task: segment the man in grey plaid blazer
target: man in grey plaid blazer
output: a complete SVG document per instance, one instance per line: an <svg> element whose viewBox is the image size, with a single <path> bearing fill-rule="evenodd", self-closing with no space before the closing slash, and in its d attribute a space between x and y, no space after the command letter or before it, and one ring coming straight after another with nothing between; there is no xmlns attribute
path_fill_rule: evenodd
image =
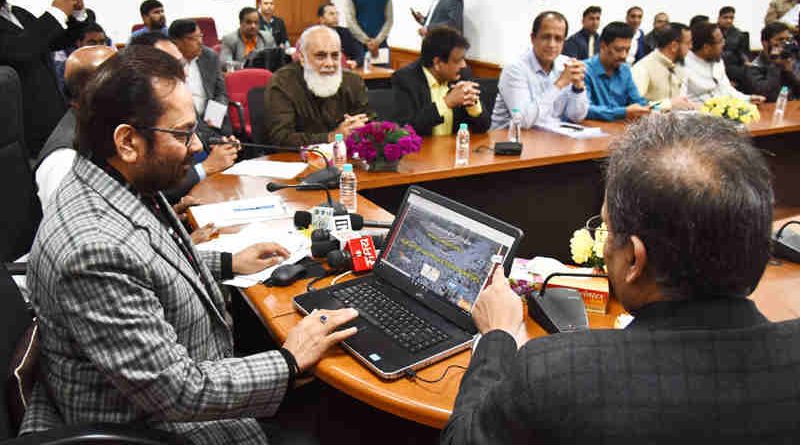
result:
<svg viewBox="0 0 800 445"><path fill-rule="evenodd" d="M132 46L103 64L84 92L79 113L78 131L82 153L52 200L53 209L41 224L30 258L31 298L41 326L42 374L26 413L21 432L46 429L61 423L130 422L177 432L197 443L265 443L267 438L255 418L273 416L298 373L310 368L328 348L355 332L351 329L333 334L334 328L358 315L352 310L312 313L292 331L280 351L272 351L239 358L234 357L231 330L226 318L223 298L214 281L238 273L251 273L269 266L288 254L282 247L268 243L254 245L235 255L196 251L160 191L191 169L191 155L202 147L195 135L196 118L181 65L167 54L150 47Z"/></svg>
<svg viewBox="0 0 800 445"><path fill-rule="evenodd" d="M759 152L730 124L710 117L653 115L633 125L613 145L608 168L605 203L602 215L608 229L604 252L612 292L635 319L626 330L599 330L553 335L524 343L522 304L499 271L479 299L472 314L482 335L462 382L454 411L442 435L442 443L463 444L545 443L677 444L682 442L725 443L796 443L800 438L800 384L800 325L797 320L770 324L747 297L757 285L769 258L773 198L768 167Z"/></svg>

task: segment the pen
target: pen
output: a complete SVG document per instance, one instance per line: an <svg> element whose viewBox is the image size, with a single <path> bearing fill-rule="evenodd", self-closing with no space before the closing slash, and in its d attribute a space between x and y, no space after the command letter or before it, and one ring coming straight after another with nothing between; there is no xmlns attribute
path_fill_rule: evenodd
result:
<svg viewBox="0 0 800 445"><path fill-rule="evenodd" d="M275 205L264 205L262 206L249 207L239 208L234 208L233 211L236 212L250 211L261 210L270 209L275 207Z"/></svg>
<svg viewBox="0 0 800 445"><path fill-rule="evenodd" d="M566 128L571 129L577 131L583 131L583 127L582 126L566 123L562 123L560 125L562 128Z"/></svg>

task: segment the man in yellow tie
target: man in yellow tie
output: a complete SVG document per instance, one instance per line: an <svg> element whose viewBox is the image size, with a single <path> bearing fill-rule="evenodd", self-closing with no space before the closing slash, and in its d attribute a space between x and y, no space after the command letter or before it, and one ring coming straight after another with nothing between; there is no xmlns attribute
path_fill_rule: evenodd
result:
<svg viewBox="0 0 800 445"><path fill-rule="evenodd" d="M491 111L484 108L480 99L480 91L477 83L471 81L471 73L465 62L465 54L469 46L468 41L455 29L448 27L435 27L429 31L422 43L421 55L418 60L397 71L392 78L392 88L394 92L396 120L403 124L411 124L420 135L448 135L453 133L460 123L467 123L472 133L486 132L490 125Z"/></svg>

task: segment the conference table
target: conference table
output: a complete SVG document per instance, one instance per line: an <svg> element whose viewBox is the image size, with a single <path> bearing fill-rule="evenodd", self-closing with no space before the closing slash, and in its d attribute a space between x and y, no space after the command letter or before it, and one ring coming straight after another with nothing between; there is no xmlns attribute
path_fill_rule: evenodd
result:
<svg viewBox="0 0 800 445"><path fill-rule="evenodd" d="M614 136L624 132L625 122L589 122L585 125L601 128L609 136L587 139L574 139L541 130L522 131L523 150L521 156L498 156L490 149L496 141L508 140L505 129L472 135L470 159L468 166L454 167L455 136L426 137L421 151L404 157L400 162L397 172L381 172L357 171L359 193L390 212L395 213L408 185L416 184L440 193L518 226L527 232L520 245L522 255L546 255L565 260L569 258L569 240L573 231L582 226L588 218L599 213L603 198L603 164ZM747 127L758 147L764 149L773 172L776 197L776 211L779 215L792 213L793 209L800 209L800 196L797 192L800 173L800 139L800 101L791 101L787 106L784 119L780 122L771 121L774 104L761 105L762 120ZM294 160L295 154L276 154L268 157L275 160Z"/></svg>
<svg viewBox="0 0 800 445"><path fill-rule="evenodd" d="M391 78L395 71L393 69L381 66L375 66L371 66L369 71L365 71L362 66L358 67L352 71L363 79L367 87L371 89L380 89L391 88Z"/></svg>
<svg viewBox="0 0 800 445"><path fill-rule="evenodd" d="M471 183L476 178L494 180L498 174L523 175L518 181L523 184L538 174L537 169L557 168L547 174L546 179L560 171L574 177L584 171L598 170L591 188L597 190L597 211L602 198L602 179L598 162L608 155L609 139L574 140L546 132L530 131L523 134L524 150L520 157L501 157L482 147L504 138L500 132L474 136L470 165L453 169L453 139L448 137L426 139L422 152L405 157L397 173L358 172L360 192L358 210L367 220L390 221L393 213L364 196L371 191L402 189L414 183L439 187L451 181L467 180L465 183L452 182L457 186ZM389 381L380 379L340 348L334 348L319 363L314 371L315 376L335 388L374 407L409 420L437 428L444 426L452 410L463 372L452 368L440 382L430 383L405 378ZM793 291L800 288L800 265L773 260L767 267L764 276L751 297L766 316L775 322L800 317L800 301ZM292 298L306 291L306 280L284 288L257 285L243 290L244 297L276 340L282 343L290 329L299 322L302 316L293 309ZM225 201L263 195L268 178L213 175L198 184L190 194L209 202ZM786 174L797 169L781 170L779 163L787 156L793 163L792 150L781 137L800 131L800 102L791 102L783 122L762 121L749 127L754 138L777 138L768 142L774 173ZM465 351L419 371L419 376L431 380L439 378L450 365L468 366L471 352ZM324 200L321 192L303 192L287 189L278 192L294 209L306 209ZM592 329L612 328L618 315L624 312L620 304L612 298L606 315L588 314ZM800 213L795 188L783 206L778 199L776 210L776 226L790 218L799 219ZM526 317L526 327L530 339L546 335L542 328ZM622 123L588 123L600 126L612 136L624 130ZM517 205L506 197L512 192L497 191L495 199L509 206ZM296 160L290 154L269 155L272 160ZM517 256L530 257L543 252L520 249ZM441 190L450 196L463 194L458 190ZM761 109L765 117L772 115L768 104ZM328 285L330 278L315 284L318 288ZM543 233L534 238L554 238L553 234ZM568 236L556 241L568 246ZM572 170L576 163L591 166ZM534 185L540 187L542 178L535 178ZM571 223L567 233L575 229ZM562 204L567 208L574 201Z"/></svg>

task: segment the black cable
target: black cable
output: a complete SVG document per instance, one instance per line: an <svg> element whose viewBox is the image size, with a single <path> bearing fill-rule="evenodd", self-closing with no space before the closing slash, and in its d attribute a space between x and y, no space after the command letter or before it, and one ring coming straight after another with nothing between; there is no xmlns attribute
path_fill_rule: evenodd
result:
<svg viewBox="0 0 800 445"><path fill-rule="evenodd" d="M410 369L405 371L405 376L411 380L419 380L426 383L437 383L444 379L451 368L457 368L466 371L468 368L460 365L449 365L444 371L440 377L434 380L428 380L418 376L416 372Z"/></svg>
<svg viewBox="0 0 800 445"><path fill-rule="evenodd" d="M337 272L333 270L329 270L323 275L315 278L308 283L306 288L308 293L309 292L314 292L318 290L312 286L323 279L335 274Z"/></svg>

